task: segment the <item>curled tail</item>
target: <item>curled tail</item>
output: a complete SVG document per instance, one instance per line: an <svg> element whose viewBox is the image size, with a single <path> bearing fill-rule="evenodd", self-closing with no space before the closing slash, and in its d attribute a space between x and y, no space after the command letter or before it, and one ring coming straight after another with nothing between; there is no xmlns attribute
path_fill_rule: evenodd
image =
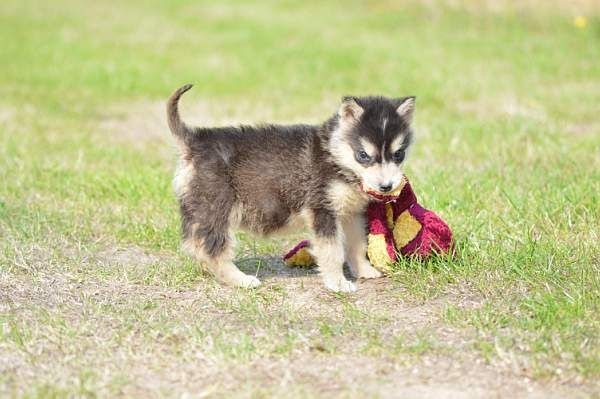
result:
<svg viewBox="0 0 600 399"><path fill-rule="evenodd" d="M177 136L183 139L190 134L190 130L181 119L179 114L178 107L178 102L182 94L192 88L193 84L186 84L175 91L171 96L167 102L167 114L168 124L171 131L173 135Z"/></svg>

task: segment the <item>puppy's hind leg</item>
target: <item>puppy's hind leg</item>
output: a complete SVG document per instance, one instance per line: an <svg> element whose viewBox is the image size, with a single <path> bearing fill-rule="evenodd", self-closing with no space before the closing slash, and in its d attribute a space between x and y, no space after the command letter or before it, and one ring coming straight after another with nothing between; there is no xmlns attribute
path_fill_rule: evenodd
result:
<svg viewBox="0 0 600 399"><path fill-rule="evenodd" d="M206 265L209 270L217 279L225 284L232 286L246 288L253 288L258 287L261 283L259 279L254 276L246 274L239 270L237 266L233 263L232 259L228 257L218 258L211 261Z"/></svg>
<svg viewBox="0 0 600 399"><path fill-rule="evenodd" d="M243 273L233 262L233 238L231 234L213 230L205 232L199 231L200 229L197 227L194 235L183 240L183 249L205 265L206 269L220 282L234 287L253 288L259 286L260 282L256 277Z"/></svg>
<svg viewBox="0 0 600 399"><path fill-rule="evenodd" d="M174 187L179 201L182 223L183 249L197 260L204 263L209 272L222 282L229 285L243 287L256 287L261 283L256 277L247 275L242 272L234 265L233 260L234 253L233 248L235 240L230 227L236 222L237 216L234 211L235 199L235 193L229 181L228 168L228 163L222 159L221 155L210 148L200 148L197 155L199 159L195 160L185 147L175 176Z"/></svg>
<svg viewBox="0 0 600 399"><path fill-rule="evenodd" d="M235 218L232 213L233 207L232 194L225 189L209 201L204 200L201 195L185 198L181 201L183 240L183 249L205 265L206 269L221 282L228 285L239 287L252 288L261 284L256 277L242 273L233 262L235 239L230 227Z"/></svg>

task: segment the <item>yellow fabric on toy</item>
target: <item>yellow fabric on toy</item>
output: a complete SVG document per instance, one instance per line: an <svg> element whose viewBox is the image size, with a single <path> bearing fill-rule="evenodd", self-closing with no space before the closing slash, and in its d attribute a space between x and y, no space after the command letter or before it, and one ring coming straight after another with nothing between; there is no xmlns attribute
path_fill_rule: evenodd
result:
<svg viewBox="0 0 600 399"><path fill-rule="evenodd" d="M290 266L307 267L313 266L315 263L314 259L310 253L307 248L302 248L293 255L288 258L284 261L286 265Z"/></svg>
<svg viewBox="0 0 600 399"><path fill-rule="evenodd" d="M369 259L372 265L376 268L384 273L387 273L391 271L390 265L393 261L389 256L387 252L385 238L384 234L368 234L368 245L367 250Z"/></svg>
<svg viewBox="0 0 600 399"><path fill-rule="evenodd" d="M385 204L386 216L386 221L387 225L390 230L394 228L393 209L391 204L390 203L386 203L388 204Z"/></svg>
<svg viewBox="0 0 600 399"><path fill-rule="evenodd" d="M393 228L393 235L395 244L397 248L402 248L415 238L423 226L412 216L408 210L406 210L400 214L396 220L395 224Z"/></svg>

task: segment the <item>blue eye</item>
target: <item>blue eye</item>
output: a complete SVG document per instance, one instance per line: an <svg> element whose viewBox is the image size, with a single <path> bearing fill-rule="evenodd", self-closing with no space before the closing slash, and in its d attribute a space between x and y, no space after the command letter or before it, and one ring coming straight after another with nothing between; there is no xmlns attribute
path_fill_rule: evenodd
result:
<svg viewBox="0 0 600 399"><path fill-rule="evenodd" d="M397 150L392 156L394 161L399 163L403 161L405 157L405 151L401 149L399 150Z"/></svg>
<svg viewBox="0 0 600 399"><path fill-rule="evenodd" d="M355 156L358 162L361 163L368 163L371 161L371 157L363 150L358 150L360 151L357 151Z"/></svg>

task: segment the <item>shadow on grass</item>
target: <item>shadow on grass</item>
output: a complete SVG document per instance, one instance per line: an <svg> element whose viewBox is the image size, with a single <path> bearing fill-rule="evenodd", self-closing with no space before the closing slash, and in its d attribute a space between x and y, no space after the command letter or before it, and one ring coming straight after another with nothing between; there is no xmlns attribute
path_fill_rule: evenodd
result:
<svg viewBox="0 0 600 399"><path fill-rule="evenodd" d="M316 267L288 267L279 256L253 256L236 259L235 264L245 273L257 276L260 280L266 280L274 278L293 278L304 277L318 274L318 271Z"/></svg>
<svg viewBox="0 0 600 399"><path fill-rule="evenodd" d="M299 266L293 267L287 266L279 256L269 255L264 256L255 256L239 258L235 260L235 264L245 273L253 275L262 280L266 280L274 278L297 278L320 274L316 266L304 267ZM422 259L409 257L402 257L392 265L392 275L402 273L424 271L436 273L451 270L459 267L462 259L455 254L454 256L435 254L426 259ZM344 263L344 274L349 280L353 281L357 280L351 274L348 264Z"/></svg>

